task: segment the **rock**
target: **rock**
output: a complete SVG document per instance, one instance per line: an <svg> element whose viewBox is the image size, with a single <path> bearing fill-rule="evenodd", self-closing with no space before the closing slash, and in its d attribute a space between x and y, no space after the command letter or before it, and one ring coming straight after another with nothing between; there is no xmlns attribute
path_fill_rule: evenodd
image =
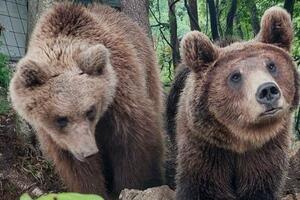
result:
<svg viewBox="0 0 300 200"><path fill-rule="evenodd" d="M28 1L28 18L27 33L28 31L27 38L27 43L29 39L35 25L40 16L41 16L42 12L51 6L52 6L55 1L56 0L32 0Z"/></svg>
<svg viewBox="0 0 300 200"><path fill-rule="evenodd" d="M175 198L175 192L168 187L169 186L163 185L165 186L156 187L147 189L143 191L139 190L131 189L125 189L121 191L119 198L119 200L174 200Z"/></svg>
<svg viewBox="0 0 300 200"><path fill-rule="evenodd" d="M16 116L16 132L19 138L23 140L26 144L30 144L34 146L35 146L36 140L34 131L30 125L23 119L19 116Z"/></svg>
<svg viewBox="0 0 300 200"><path fill-rule="evenodd" d="M288 195L280 200L300 200L300 193L297 194L293 195L292 194Z"/></svg>

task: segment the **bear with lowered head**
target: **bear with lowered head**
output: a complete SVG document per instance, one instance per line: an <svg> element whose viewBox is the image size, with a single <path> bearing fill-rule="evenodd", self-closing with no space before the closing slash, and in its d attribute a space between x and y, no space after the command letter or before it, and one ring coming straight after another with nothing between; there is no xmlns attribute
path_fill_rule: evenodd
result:
<svg viewBox="0 0 300 200"><path fill-rule="evenodd" d="M181 42L181 49L182 63L190 69L185 78L179 77L184 83L177 81L174 87L184 88L180 91L174 91L180 95L179 102L172 106L178 106L175 122L176 141L178 149L176 183L176 200L219 200L223 199L230 200L278 200L284 183L288 166L288 152L290 144L293 120L292 113L298 104L299 99L298 90L298 75L290 53L293 36L292 24L289 14L284 10L278 7L272 7L265 12L262 18L260 31L256 38L250 41L242 42L236 42L225 47L216 46L202 33L195 31L188 33Z"/></svg>
<svg viewBox="0 0 300 200"><path fill-rule="evenodd" d="M163 148L161 119L162 97L162 90L159 78L159 69L151 42L140 27L123 14L108 7L95 5L87 8L69 3L60 3L47 11L38 21L31 38L26 56L20 60L10 86L10 92L13 105L16 111L33 126L36 131L43 153L53 161L56 169L70 191L99 194L106 199L114 199L123 188L130 188L143 189L162 184L162 166Z"/></svg>

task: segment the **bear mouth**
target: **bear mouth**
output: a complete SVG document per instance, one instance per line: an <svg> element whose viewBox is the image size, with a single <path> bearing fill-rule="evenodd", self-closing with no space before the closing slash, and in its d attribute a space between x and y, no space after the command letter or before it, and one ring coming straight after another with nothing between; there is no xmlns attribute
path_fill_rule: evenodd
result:
<svg viewBox="0 0 300 200"><path fill-rule="evenodd" d="M274 108L273 107L268 109L264 112L260 114L262 115L259 116L264 117L270 117L275 115L280 111L282 110L282 107L278 107Z"/></svg>

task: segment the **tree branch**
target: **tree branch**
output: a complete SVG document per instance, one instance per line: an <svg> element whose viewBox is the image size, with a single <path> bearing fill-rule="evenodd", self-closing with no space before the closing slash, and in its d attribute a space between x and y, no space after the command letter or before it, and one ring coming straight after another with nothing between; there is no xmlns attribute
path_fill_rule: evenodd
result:
<svg viewBox="0 0 300 200"><path fill-rule="evenodd" d="M173 49L172 45L171 44L167 39L164 34L162 30L163 26L161 26L162 23L158 20L151 8L149 6L149 10L151 14L154 18L156 22L160 25L159 28L159 30L163 38L169 46Z"/></svg>
<svg viewBox="0 0 300 200"><path fill-rule="evenodd" d="M201 31L198 21L192 12L190 7L187 1L188 0L184 0L184 4L187 10L187 12L192 23L191 24L191 28L192 30L196 30ZM194 24L194 29L193 27Z"/></svg>
<svg viewBox="0 0 300 200"><path fill-rule="evenodd" d="M169 5L169 9L174 13L172 14L176 14L173 12L173 7L176 3L180 1L181 0L176 0Z"/></svg>

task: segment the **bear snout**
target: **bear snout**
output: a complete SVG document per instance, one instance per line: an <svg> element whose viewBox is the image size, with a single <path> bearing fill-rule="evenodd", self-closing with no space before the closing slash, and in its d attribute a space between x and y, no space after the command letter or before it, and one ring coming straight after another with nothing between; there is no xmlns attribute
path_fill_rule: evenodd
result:
<svg viewBox="0 0 300 200"><path fill-rule="evenodd" d="M98 153L99 151L97 147L89 149L82 151L72 152L73 156L78 160L82 162L84 162L88 159L92 157Z"/></svg>
<svg viewBox="0 0 300 200"><path fill-rule="evenodd" d="M91 150L87 152L83 152L83 157L86 158L90 157L98 153L99 149L98 151L98 148L93 148L95 149L91 149Z"/></svg>
<svg viewBox="0 0 300 200"><path fill-rule="evenodd" d="M266 82L268 83L264 83L258 87L256 95L256 99L258 103L265 105L269 107L276 107L279 99L280 99L281 95L281 93L277 85L271 82Z"/></svg>

